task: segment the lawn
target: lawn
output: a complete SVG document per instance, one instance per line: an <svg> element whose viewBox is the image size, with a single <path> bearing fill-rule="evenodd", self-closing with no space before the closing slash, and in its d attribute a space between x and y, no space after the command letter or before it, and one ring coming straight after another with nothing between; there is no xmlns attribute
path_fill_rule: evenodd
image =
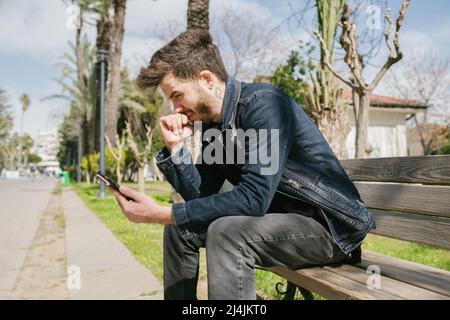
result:
<svg viewBox="0 0 450 320"><path fill-rule="evenodd" d="M108 228L115 234L117 238L125 244L136 259L150 270L162 282L162 235L163 227L159 225L138 225L130 222L124 217L112 196L102 199L97 199L98 186L87 184L72 184L72 188L80 195L85 202L99 217ZM443 250L424 245L410 243L374 235L368 235L362 248L377 252L450 271L450 251ZM255 275L258 296L265 299L278 299L275 287L277 282L286 283L283 279L271 273L256 269ZM169 183L149 182L146 185L146 194L151 195L159 204L168 205L171 189ZM207 293L201 289L205 287L206 278L205 251L201 249L200 281L203 285L199 285L199 296L205 298ZM137 184L123 184L137 189ZM321 299L319 295L315 295L316 299Z"/></svg>

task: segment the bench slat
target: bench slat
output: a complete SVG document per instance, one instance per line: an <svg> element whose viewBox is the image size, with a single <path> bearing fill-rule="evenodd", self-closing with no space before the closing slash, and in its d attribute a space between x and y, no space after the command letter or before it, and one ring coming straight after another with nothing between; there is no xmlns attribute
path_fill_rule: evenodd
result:
<svg viewBox="0 0 450 320"><path fill-rule="evenodd" d="M442 156L397 157L393 158L361 159L342 160L341 163L351 180L356 181L372 181L391 182L414 183L437 184L450 184L450 155L444 155Z"/></svg>
<svg viewBox="0 0 450 320"><path fill-rule="evenodd" d="M366 285L356 281L321 268L310 268L298 270L292 270L282 267L273 267L268 269L273 272L293 283L299 284L304 288L316 293L329 299L344 300L401 300L401 297L379 290L369 290Z"/></svg>
<svg viewBox="0 0 450 320"><path fill-rule="evenodd" d="M419 287L439 293L450 297L450 272L443 270L420 264L388 256L378 253L366 250L363 250L362 255L362 262L357 265L365 270L371 265L376 265L380 267L382 275L394 279Z"/></svg>
<svg viewBox="0 0 450 320"><path fill-rule="evenodd" d="M380 278L380 289L367 289L370 290L380 290L403 298L409 300L415 300L419 299L428 300L448 300L450 297L428 290L385 276L381 267L380 270L381 271ZM326 266L324 269L359 282L366 285L369 278L372 274L366 272L366 269L359 268L351 265L343 265L337 268Z"/></svg>
<svg viewBox="0 0 450 320"><path fill-rule="evenodd" d="M360 193L361 197L369 208L375 208L387 210L394 210L441 216L450 217L450 186L434 186L412 185L392 183L380 183L354 182L355 185Z"/></svg>
<svg viewBox="0 0 450 320"><path fill-rule="evenodd" d="M371 233L402 240L425 244L449 250L450 248L450 218L439 217L392 211L387 211L375 209L370 210L374 217L378 228L371 230Z"/></svg>

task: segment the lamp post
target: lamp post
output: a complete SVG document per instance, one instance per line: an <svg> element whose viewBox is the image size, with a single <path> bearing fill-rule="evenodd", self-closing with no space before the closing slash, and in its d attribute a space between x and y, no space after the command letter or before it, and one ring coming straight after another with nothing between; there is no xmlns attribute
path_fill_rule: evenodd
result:
<svg viewBox="0 0 450 320"><path fill-rule="evenodd" d="M101 67L100 76L100 127L99 125L100 131L99 141L100 151L100 160L99 167L101 172L105 173L105 129L104 131L105 123L105 67L106 59L110 52L106 50L97 50L98 61L100 62L100 69ZM105 184L100 182L98 198L103 198L106 196L105 189Z"/></svg>

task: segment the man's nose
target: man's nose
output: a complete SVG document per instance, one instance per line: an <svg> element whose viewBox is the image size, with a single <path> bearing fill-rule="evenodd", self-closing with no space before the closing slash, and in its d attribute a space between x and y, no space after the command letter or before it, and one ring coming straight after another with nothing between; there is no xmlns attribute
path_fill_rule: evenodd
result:
<svg viewBox="0 0 450 320"><path fill-rule="evenodd" d="M182 113L183 111L183 107L180 105L175 105L174 103L174 112L177 113Z"/></svg>

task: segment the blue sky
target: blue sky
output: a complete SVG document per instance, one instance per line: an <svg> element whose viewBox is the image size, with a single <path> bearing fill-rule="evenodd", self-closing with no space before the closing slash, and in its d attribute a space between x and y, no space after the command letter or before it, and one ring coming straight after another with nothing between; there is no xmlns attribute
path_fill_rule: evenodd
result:
<svg viewBox="0 0 450 320"><path fill-rule="evenodd" d="M38 130L48 130L57 127L61 113L67 110L66 102L60 100L40 101L43 97L59 92L59 88L52 78L58 76L58 71L52 66L61 55L68 50L67 42L73 39L75 31L66 29L66 21L69 16L66 8L61 0L0 0L0 87L5 88L9 96L15 123L15 129L19 131L20 109L18 98L23 92L29 94L32 104L24 119L25 131L34 136ZM124 52L124 60L134 72L150 55L159 42L152 33L154 26L168 20L184 21L187 7L187 0L133 0L128 3ZM442 56L450 59L450 0L412 0L401 36L401 46L407 60L407 54L414 51L432 49ZM280 1L262 0L229 0L238 11L240 7L250 8L254 14L269 17L275 23L283 21L291 12L289 2L293 8L300 8L306 1L284 0ZM295 20L291 20L292 34L285 30L293 40L307 37L304 31L295 29ZM401 0L390 0L394 17ZM218 0L210 0L212 14L218 10ZM91 27L88 33L92 37L95 31Z"/></svg>

